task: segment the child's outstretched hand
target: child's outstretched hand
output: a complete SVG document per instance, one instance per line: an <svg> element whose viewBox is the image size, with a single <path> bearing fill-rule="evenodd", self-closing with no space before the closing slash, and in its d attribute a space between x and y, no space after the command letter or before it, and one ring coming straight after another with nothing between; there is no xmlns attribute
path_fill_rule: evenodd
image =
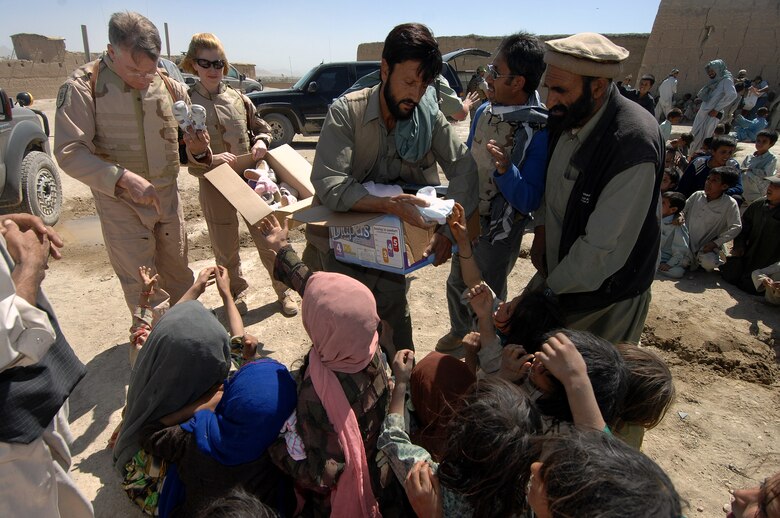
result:
<svg viewBox="0 0 780 518"><path fill-rule="evenodd" d="M582 356L568 337L562 333L558 333L554 336L549 338L542 346L536 357L541 360L545 368L561 382L565 387L573 380L577 378L588 377L587 372L587 367Z"/></svg>
<svg viewBox="0 0 780 518"><path fill-rule="evenodd" d="M443 517L443 508L438 477L433 473L427 461L418 461L412 467L407 476L405 483L405 489L407 497L414 511L418 517L435 518Z"/></svg>
<svg viewBox="0 0 780 518"><path fill-rule="evenodd" d="M220 265L215 267L216 269L215 274L215 278L218 290L220 295L223 300L231 299L232 297L230 290L230 278L227 269L223 266Z"/></svg>
<svg viewBox="0 0 780 518"><path fill-rule="evenodd" d="M461 342L465 352L465 357L464 359L466 364L472 373L476 374L479 365L478 354L481 349L481 341L479 332L471 332L464 336Z"/></svg>
<svg viewBox="0 0 780 518"><path fill-rule="evenodd" d="M468 244L468 237L466 225L465 211L461 205L456 202L451 213L447 218L448 224L456 243L462 248L462 245Z"/></svg>
<svg viewBox="0 0 780 518"><path fill-rule="evenodd" d="M491 291L484 283L482 283L470 289L467 295L470 304L478 319L488 318L492 318L493 298Z"/></svg>
<svg viewBox="0 0 780 518"><path fill-rule="evenodd" d="M263 235L262 240L266 247L278 253L279 250L288 244L288 227L286 219L281 226L274 214L271 214L259 222L258 227Z"/></svg>
<svg viewBox="0 0 780 518"><path fill-rule="evenodd" d="M522 346L515 344L509 344L503 349L501 365L498 376L508 381L516 382L524 378L531 367L531 363L534 358L534 354L528 354Z"/></svg>
<svg viewBox="0 0 780 518"><path fill-rule="evenodd" d="M258 343L258 339L252 335L246 332L243 337L243 341L242 356L244 360L250 361L255 359L257 354Z"/></svg>
<svg viewBox="0 0 780 518"><path fill-rule="evenodd" d="M205 290L207 286L213 284L216 273L217 266L211 266L205 268L199 272L198 276L195 281L193 285L197 292L198 296L202 294Z"/></svg>
<svg viewBox="0 0 780 518"><path fill-rule="evenodd" d="M139 266L139 275L142 281L143 285L143 291L148 297L154 293L154 289L157 284L159 280L159 274L152 275L152 269L146 266Z"/></svg>
<svg viewBox="0 0 780 518"><path fill-rule="evenodd" d="M403 349L397 352L392 363L392 371L395 377L396 385L402 384L408 384L414 364L414 351Z"/></svg>

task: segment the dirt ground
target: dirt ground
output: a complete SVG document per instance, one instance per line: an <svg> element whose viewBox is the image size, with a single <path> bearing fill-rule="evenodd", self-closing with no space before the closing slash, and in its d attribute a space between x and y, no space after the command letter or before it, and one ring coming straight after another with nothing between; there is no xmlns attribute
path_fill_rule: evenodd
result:
<svg viewBox="0 0 780 518"><path fill-rule="evenodd" d="M689 505L686 516L723 517L722 505L729 501L728 489L750 486L780 470L780 374L776 353L780 348L780 310L723 283L718 274L696 272L678 281L657 278L652 287L653 299L642 342L669 362L676 381L678 399L660 426L646 434L644 451L666 470ZM104 447L120 418L129 377L127 331L130 321L118 281L108 262L89 189L63 174L64 214L57 228L67 241L62 260L51 265L44 287L55 308L66 336L89 371L70 399L70 415L74 440L72 476L92 501L97 517L140 516L120 489L120 479L111 466L111 452ZM305 354L309 343L298 317L286 318L280 313L263 266L246 235L242 242L243 266L252 287L244 325L262 341L264 353L290 365ZM431 351L437 339L449 330L444 284L450 268L430 266L414 273L409 294L418 356ZM208 237L197 200L197 182L183 170L179 180L188 226L191 268L196 272L212 262ZM521 257L510 278L510 293L517 293L534 273L529 259ZM293 146L311 162L317 139L298 139ZM213 287L200 299L221 316L219 297ZM53 118L53 100L35 102ZM295 248L301 251L304 243L300 231L292 234ZM752 145L739 144L739 158L752 150ZM468 130L465 122L456 125L464 138ZM523 247L530 246L531 236L527 234Z"/></svg>

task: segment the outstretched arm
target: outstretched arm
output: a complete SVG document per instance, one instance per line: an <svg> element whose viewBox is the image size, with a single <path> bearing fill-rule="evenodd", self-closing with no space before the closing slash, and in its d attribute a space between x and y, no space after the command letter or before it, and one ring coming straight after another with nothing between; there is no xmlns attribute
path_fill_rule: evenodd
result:
<svg viewBox="0 0 780 518"><path fill-rule="evenodd" d="M564 386L575 425L582 428L590 428L598 430L604 430L606 426L597 402L587 371L587 367L582 356L568 337L562 333L558 333L543 344L541 350L535 355L544 365Z"/></svg>

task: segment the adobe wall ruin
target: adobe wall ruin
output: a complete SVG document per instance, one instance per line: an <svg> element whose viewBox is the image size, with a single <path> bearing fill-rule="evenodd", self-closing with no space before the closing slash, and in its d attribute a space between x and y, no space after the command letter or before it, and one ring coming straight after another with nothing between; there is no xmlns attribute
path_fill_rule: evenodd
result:
<svg viewBox="0 0 780 518"><path fill-rule="evenodd" d="M709 80L703 67L710 61L717 58L723 59L735 77L740 69L747 70L749 79L761 75L769 84L771 89L777 90L780 82L780 0L662 0L645 51L641 67L642 73L653 73L660 82L674 68L680 69L678 80L678 93L696 93Z"/></svg>

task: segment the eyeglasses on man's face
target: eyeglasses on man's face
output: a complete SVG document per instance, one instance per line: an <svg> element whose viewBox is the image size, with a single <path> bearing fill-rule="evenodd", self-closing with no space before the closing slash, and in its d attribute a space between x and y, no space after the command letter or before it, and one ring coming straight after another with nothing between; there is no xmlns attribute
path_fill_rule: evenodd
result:
<svg viewBox="0 0 780 518"><path fill-rule="evenodd" d="M487 71L493 80L501 78L517 77L519 74L500 74L496 67L492 64L487 65Z"/></svg>

